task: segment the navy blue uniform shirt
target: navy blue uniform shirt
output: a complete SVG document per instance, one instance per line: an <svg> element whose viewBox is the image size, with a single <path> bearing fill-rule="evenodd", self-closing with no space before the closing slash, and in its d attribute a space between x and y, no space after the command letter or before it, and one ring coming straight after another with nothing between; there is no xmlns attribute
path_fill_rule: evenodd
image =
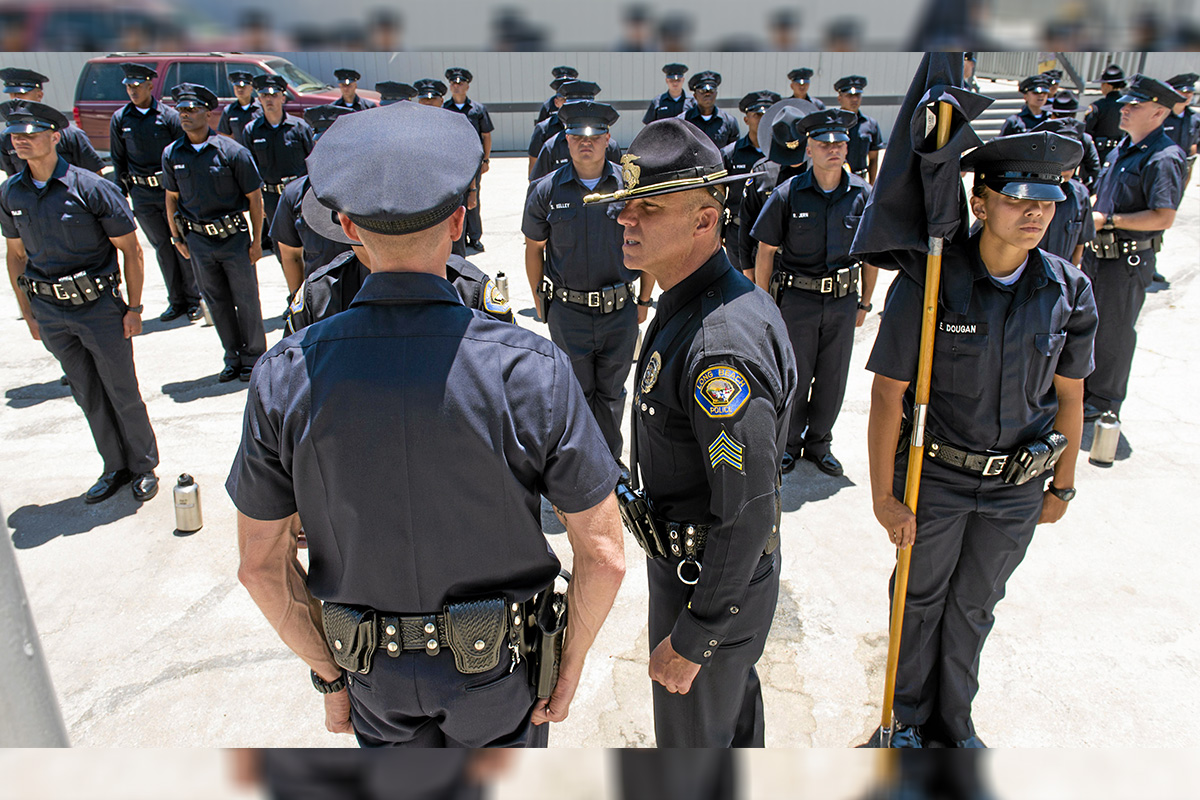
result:
<svg viewBox="0 0 1200 800"><path fill-rule="evenodd" d="M689 101L694 102L694 100L681 91L680 98L671 98L669 91L665 91L651 101L642 119L643 125L658 120L681 115L684 111L686 105Z"/></svg>
<svg viewBox="0 0 1200 800"><path fill-rule="evenodd" d="M702 116L698 105L694 104L686 107L679 116L696 126L710 138L719 149L736 140L740 133L740 127L735 118L728 112L714 106L712 114L707 121Z"/></svg>
<svg viewBox="0 0 1200 800"><path fill-rule="evenodd" d="M1182 150L1159 128L1134 146L1127 135L1109 155L1096 185L1094 210L1106 214L1132 213L1149 209L1177 209L1182 198L1186 168L1186 161ZM1140 240L1149 239L1162 231L1138 231L1129 233L1129 237Z"/></svg>
<svg viewBox="0 0 1200 800"><path fill-rule="evenodd" d="M360 111L377 107L378 103L374 101L366 99L356 94L353 102L347 103L340 97L331 104L334 105L349 108L355 111Z"/></svg>
<svg viewBox="0 0 1200 800"><path fill-rule="evenodd" d="M1051 431L1059 404L1052 380L1056 374L1071 379L1085 379L1093 369L1093 345L1098 318L1091 282L1068 261L1036 249L1030 251L1024 272L1014 285L1005 287L990 276L979 255L979 235L949 243L944 250L927 429L935 437L971 451L1011 451ZM918 361L924 288L901 270L891 285L867 369L885 377L910 383L904 400L906 417L911 420ZM924 264L924 254L907 254Z"/></svg>
<svg viewBox="0 0 1200 800"><path fill-rule="evenodd" d="M1062 186L1067 198L1056 203L1055 213L1039 245L1040 249L1070 261L1077 245L1085 245L1095 239L1095 230L1089 193L1086 187L1076 179L1072 179Z"/></svg>
<svg viewBox="0 0 1200 800"><path fill-rule="evenodd" d="M244 128L254 119L262 114L262 107L252 99L249 107L243 107L236 100L226 108L223 112L217 128L218 132L230 136L240 143Z"/></svg>
<svg viewBox="0 0 1200 800"><path fill-rule="evenodd" d="M1044 108L1040 115L1034 116L1026 105L1017 114L1011 115L1006 119L998 135L1003 136L1011 135L1030 131L1049 118L1049 112Z"/></svg>
<svg viewBox="0 0 1200 800"><path fill-rule="evenodd" d="M1097 147L1105 151L1113 146L1125 135L1120 126L1120 104L1117 99L1123 94L1123 89L1116 89L1093 103L1089 107L1084 117L1085 131L1098 140Z"/></svg>
<svg viewBox="0 0 1200 800"><path fill-rule="evenodd" d="M144 177L160 172L162 167L162 154L167 145L184 135L177 111L152 99L149 109L143 114L133 103L128 103L114 114L110 123L110 153L118 184L124 185L129 175Z"/></svg>
<svg viewBox="0 0 1200 800"><path fill-rule="evenodd" d="M1185 156L1189 154L1191 146L1197 144L1197 133L1200 129L1200 117L1195 114L1189 105L1180 116L1172 112L1168 115L1162 126L1164 131L1170 139L1184 151Z"/></svg>
<svg viewBox="0 0 1200 800"><path fill-rule="evenodd" d="M793 167L784 167L763 157L753 165L752 171L758 170L758 174L747 179L742 188L742 199L739 214L740 223L738 227L738 249L739 263L752 270L755 263L758 242L751 235L754 225L767 201L781 180L785 181L790 177L802 174L808 169L804 164Z"/></svg>
<svg viewBox="0 0 1200 800"><path fill-rule="evenodd" d="M56 148L59 155L70 164L98 173L105 165L91 144L85 133L79 128L72 125L60 131L60 140ZM25 162L18 157L11 141L11 134L4 134L0 139L0 167L11 177L24 170Z"/></svg>
<svg viewBox="0 0 1200 800"><path fill-rule="evenodd" d="M42 280L53 280L83 271L93 276L113 273L118 270L117 250L110 240L136 231L136 223L131 209L115 184L89 171L70 164L60 156L51 178L43 189L36 188L28 169L10 178L0 188L0 230L7 239L21 239L28 257L25 275Z"/></svg>
<svg viewBox="0 0 1200 800"><path fill-rule="evenodd" d="M474 102L468 96L460 109L452 99L445 102L443 108L465 115L480 135L494 131L494 125L485 104Z"/></svg>
<svg viewBox="0 0 1200 800"><path fill-rule="evenodd" d="M571 162L532 185L526 204L521 228L524 235L534 241L547 241L545 275L555 286L580 291L592 291L618 283L631 283L641 274L624 267L622 250L624 228L615 220L620 211L615 204L583 205L583 197L593 192L608 193L624 188L621 174L611 163L606 160L600 182L591 190L579 181Z"/></svg>
<svg viewBox="0 0 1200 800"><path fill-rule="evenodd" d="M619 473L564 354L543 337L466 308L452 285L442 277L418 273L378 273L368 276L350 308L282 340L257 362L249 388L242 440L225 487L238 510L254 519L277 520L299 512L309 545L308 588L316 598L406 614L439 610L450 600L502 594L521 602L551 583L561 566L541 530L541 494L568 514L592 508L613 492Z"/></svg>
<svg viewBox="0 0 1200 800"><path fill-rule="evenodd" d="M878 122L873 118L858 112L856 122L850 129L847 156L847 162L853 172L860 173L869 167L869 153L881 150L884 146L884 142Z"/></svg>
<svg viewBox="0 0 1200 800"><path fill-rule="evenodd" d="M754 165L764 158L764 153L751 143L749 135L740 137L735 141L721 148L722 157L727 171L731 174L741 174L750 172ZM731 219L739 219L739 215L745 186L744 182L729 183L726 206L729 210Z"/></svg>
<svg viewBox="0 0 1200 800"><path fill-rule="evenodd" d="M797 384L795 362L783 321L774 302L733 267L720 248L702 267L661 295L656 315L646 334L637 369L633 411L640 472L655 515L671 521L711 526L701 561L703 568L691 597L670 634L673 648L688 660L703 664L725 639L777 521L779 464L786 442L788 419Z"/></svg>
<svg viewBox="0 0 1200 800"><path fill-rule="evenodd" d="M250 208L247 195L262 187L262 181L251 154L246 148L229 138L220 136L210 129L209 136L198 152L185 136L175 141L164 151L162 162L164 189L180 194L179 207L185 217L197 222L214 220L229 214L246 211Z"/></svg>
<svg viewBox="0 0 1200 800"><path fill-rule="evenodd" d="M537 158L543 146L552 136L563 131L564 126L555 112L554 114L536 124L532 133L528 150L528 155L532 158Z"/></svg>
<svg viewBox="0 0 1200 800"><path fill-rule="evenodd" d="M548 100L544 102L539 110L539 113L535 122L535 126L556 113L558 107L555 101L558 96L557 93L551 96Z"/></svg>
<svg viewBox="0 0 1200 800"><path fill-rule="evenodd" d="M301 211L303 197L308 187L307 174L289 183L284 189L267 233L273 241L303 250L304 274L308 276L340 255L350 251L350 245L330 240L314 232L304 220Z"/></svg>
<svg viewBox="0 0 1200 800"><path fill-rule="evenodd" d="M306 158L314 147L314 131L305 120L285 114L279 125L273 127L263 115L252 120L243 130L242 141L253 157L263 182L269 185L281 183L284 178L307 174Z"/></svg>
<svg viewBox="0 0 1200 800"><path fill-rule="evenodd" d="M830 193L824 192L817 183L811 169L802 174L788 179L774 190L760 213L750 235L759 242L781 248L781 266L786 271L798 275L815 278L823 277L857 262L850 255L851 246L870 193L870 186L859 176L843 171L839 185Z"/></svg>
<svg viewBox="0 0 1200 800"><path fill-rule="evenodd" d="M551 173L570 161L570 153L565 131L553 135L544 144L530 173L529 178L531 182ZM611 135L606 148L605 158L610 162L619 164L622 155L621 148Z"/></svg>

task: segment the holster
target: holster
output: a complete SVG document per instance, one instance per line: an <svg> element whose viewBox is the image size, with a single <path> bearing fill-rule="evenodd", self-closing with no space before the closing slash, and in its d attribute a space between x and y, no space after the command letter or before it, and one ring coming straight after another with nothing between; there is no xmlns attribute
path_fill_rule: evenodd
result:
<svg viewBox="0 0 1200 800"><path fill-rule="evenodd" d="M345 670L364 674L370 671L372 658L377 648L377 627L375 623L375 611L368 607L346 605L339 603L326 602L322 604L322 620L327 642L336 662Z"/></svg>
<svg viewBox="0 0 1200 800"><path fill-rule="evenodd" d="M781 298L783 289L783 275L780 271L776 270L771 275L768 288L768 292L777 305L781 302Z"/></svg>
<svg viewBox="0 0 1200 800"><path fill-rule="evenodd" d="M1054 466L1068 444L1068 438L1055 430L1019 448L1009 460L1002 476L1005 483L1020 485L1046 473Z"/></svg>
<svg viewBox="0 0 1200 800"><path fill-rule="evenodd" d="M531 655L533 661L531 673L538 699L546 699L552 695L558 679L563 645L568 618L567 596L551 585L536 597L532 615L533 625L530 634L535 650ZM570 575L564 571L563 574L569 582Z"/></svg>
<svg viewBox="0 0 1200 800"><path fill-rule="evenodd" d="M454 655L456 666L462 674L475 674L489 671L498 665L508 627L507 623L506 601L501 597L448 604L443 608L448 643Z"/></svg>
<svg viewBox="0 0 1200 800"><path fill-rule="evenodd" d="M620 514L624 525L650 559L666 557L667 552L662 542L662 536L658 530L646 497L644 491L632 489L626 482L622 481L617 483L616 492Z"/></svg>

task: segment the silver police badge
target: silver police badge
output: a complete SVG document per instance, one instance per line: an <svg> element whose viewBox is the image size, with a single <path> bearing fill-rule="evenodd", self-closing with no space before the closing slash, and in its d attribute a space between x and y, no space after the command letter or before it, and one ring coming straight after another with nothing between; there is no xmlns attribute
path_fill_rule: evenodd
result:
<svg viewBox="0 0 1200 800"><path fill-rule="evenodd" d="M643 375L640 386L643 393L649 392L655 384L660 373L662 360L659 352L654 352L651 356Z"/></svg>

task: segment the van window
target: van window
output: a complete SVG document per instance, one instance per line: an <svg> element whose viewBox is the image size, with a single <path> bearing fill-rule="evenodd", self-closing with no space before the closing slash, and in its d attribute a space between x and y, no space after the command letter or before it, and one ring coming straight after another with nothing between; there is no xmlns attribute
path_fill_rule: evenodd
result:
<svg viewBox="0 0 1200 800"><path fill-rule="evenodd" d="M217 93L220 98L233 98L235 95L232 85L228 82L228 74L234 72L244 72L248 73L252 76L256 76L268 73L265 69L257 63L237 62L227 62L222 65L223 73L221 76L222 84L222 90Z"/></svg>
<svg viewBox="0 0 1200 800"><path fill-rule="evenodd" d="M124 73L119 64L110 61L88 64L81 77L77 89L77 99L81 101L128 101L128 95L123 83Z"/></svg>
<svg viewBox="0 0 1200 800"><path fill-rule="evenodd" d="M214 62L174 62L168 68L164 84L165 90L169 92L170 88L183 83L197 84L205 87L218 96L231 96L232 93L223 75L221 80L218 84L218 64Z"/></svg>

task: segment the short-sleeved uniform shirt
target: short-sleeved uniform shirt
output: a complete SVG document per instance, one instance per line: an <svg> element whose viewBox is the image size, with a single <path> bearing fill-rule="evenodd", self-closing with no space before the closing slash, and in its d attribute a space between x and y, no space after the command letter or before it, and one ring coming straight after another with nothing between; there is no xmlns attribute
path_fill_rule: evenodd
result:
<svg viewBox="0 0 1200 800"><path fill-rule="evenodd" d="M1120 109L1121 105L1117 100L1122 94L1122 89L1116 89L1090 105L1084 117L1085 131L1095 139L1104 140L1097 143L1097 147L1102 151L1106 151L1113 146L1124 136L1124 132L1120 129Z"/></svg>
<svg viewBox="0 0 1200 800"><path fill-rule="evenodd" d="M560 132L549 138L544 144L530 173L529 180L534 181L556 170L570 161L570 152L565 132ZM611 135L606 148L606 159L613 163L619 163L622 155L621 148Z"/></svg>
<svg viewBox="0 0 1200 800"><path fill-rule="evenodd" d="M1067 198L1056 203L1055 214L1038 246L1042 250L1070 261L1078 245L1085 245L1095 239L1095 232L1090 197L1087 189L1079 180L1072 179L1062 186Z"/></svg>
<svg viewBox="0 0 1200 800"><path fill-rule="evenodd" d="M558 107L555 101L558 95L553 95L542 104L535 122L535 126L556 113Z"/></svg>
<svg viewBox="0 0 1200 800"><path fill-rule="evenodd" d="M161 172L163 150L173 141L184 135L177 111L152 99L149 107L144 113L132 103L128 103L113 115L110 125L110 153L118 182L123 184L130 175L145 177Z"/></svg>
<svg viewBox="0 0 1200 800"><path fill-rule="evenodd" d="M866 181L857 175L843 171L839 185L830 194L822 191L811 169L800 175L789 178L772 192L751 231L751 236L759 242L781 248L781 266L784 271L805 277L820 278L856 263L850 252L854 236L871 191Z"/></svg>
<svg viewBox="0 0 1200 800"><path fill-rule="evenodd" d="M797 385L795 362L782 318L774 302L732 266L721 248L703 266L661 295L656 316L647 331L636 371L633 410L639 469L655 515L676 522L710 525L699 581L670 634L673 648L689 660L703 664L727 635L777 521L779 460L786 444L788 420Z"/></svg>
<svg viewBox="0 0 1200 800"><path fill-rule="evenodd" d="M647 109L642 118L643 125L662 119L679 116L684 112L686 103L692 99L682 92L678 98L672 98L668 90L650 101Z"/></svg>
<svg viewBox="0 0 1200 800"><path fill-rule="evenodd" d="M94 173L70 164L60 156L51 178L42 189L37 188L28 169L10 178L0 188L0 230L6 239L21 239L28 257L24 274L39 280L54 280L84 271L93 276L110 274L118 271L117 250L110 240L134 232L137 225L130 207L114 184Z"/></svg>
<svg viewBox="0 0 1200 800"><path fill-rule="evenodd" d="M578 179L573 164L569 163L533 184L526 202L521 232L532 241L547 242L545 276L557 287L581 291L593 291L618 283L632 283L640 274L625 267L623 261L624 228L615 220L619 212L613 204L584 205L583 197L594 192L610 193L623 188L622 174L607 160L600 180L594 189L589 189Z"/></svg>
<svg viewBox="0 0 1200 800"><path fill-rule="evenodd" d="M334 105L352 109L354 111L360 111L377 107L378 103L374 101L366 99L356 94L353 102L347 103L340 97L331 104Z"/></svg>
<svg viewBox="0 0 1200 800"><path fill-rule="evenodd" d="M1017 114L1010 115L1005 121L998 136L1006 136L1031 131L1040 124L1050 118L1049 112L1044 109L1042 113L1036 116L1032 114L1028 106L1024 106Z"/></svg>
<svg viewBox="0 0 1200 800"><path fill-rule="evenodd" d="M1180 116L1173 112L1168 115L1162 126L1164 131L1171 140L1184 151L1185 156L1190 153L1190 148L1197 143L1197 132L1200 128L1200 118L1189 105Z"/></svg>
<svg viewBox="0 0 1200 800"><path fill-rule="evenodd" d="M70 164L98 173L105 165L91 144L85 133L79 128L73 125L59 131L60 140L56 148L59 155ZM5 134L0 137L0 167L10 176L14 176L25 168L25 162L18 157L11 141L11 134Z"/></svg>
<svg viewBox="0 0 1200 800"><path fill-rule="evenodd" d="M802 164L794 167L786 167L771 161L764 157L754 164L751 171L757 173L748 178L742 189L742 199L739 213L740 223L738 227L738 259L743 269L754 269L758 243L752 236L753 227L767 201L780 182L803 173L808 168Z"/></svg>
<svg viewBox="0 0 1200 800"><path fill-rule="evenodd" d="M1036 249L1030 251L1024 272L1012 286L1004 286L990 276L979 255L979 235L958 239L944 250L927 427L929 434L966 450L1009 452L1051 431L1059 403L1052 381L1055 375L1081 380L1092 372L1097 311L1090 281L1068 261ZM868 371L909 384L904 402L906 415L910 420L917 373L924 288L903 271L889 289L879 332L867 364ZM923 264L923 254L911 254Z"/></svg>
<svg viewBox="0 0 1200 800"><path fill-rule="evenodd" d="M242 135L242 143L250 152L265 184L279 184L283 179L307 174L306 158L313 148L315 142L313 128L304 120L285 114L279 125L273 127L263 115L252 120L245 128Z"/></svg>
<svg viewBox="0 0 1200 800"><path fill-rule="evenodd" d="M873 117L862 114L860 110L857 114L857 122L850 128L847 155L847 162L853 172L860 173L868 169L870 153L879 151L885 146L881 130L877 121Z"/></svg>
<svg viewBox="0 0 1200 800"><path fill-rule="evenodd" d="M279 520L298 512L307 533L310 562L307 586L317 599L368 606L397 614L439 611L447 601L502 594L521 602L551 583L561 567L541 530L541 495L569 514L592 508L613 492L619 473L564 354L543 337L465 307L453 286L442 277L418 273L375 273L368 276L349 309L283 339L257 362L249 388L242 440L225 487L239 511L254 519ZM447 493L447 487L467 487L469 493Z"/></svg>
<svg viewBox="0 0 1200 800"><path fill-rule="evenodd" d="M680 117L686 121L692 123L708 136L719 149L724 147L737 139L740 132L739 124L729 112L714 106L712 114L706 120L701 113L698 105L694 104L685 107Z"/></svg>
<svg viewBox="0 0 1200 800"><path fill-rule="evenodd" d="M222 137L210 130L208 138L197 151L186 136L174 141L163 153L162 165L164 188L180 194L180 212L193 221L208 221L250 209L247 195L261 188L262 180L249 150L228 137Z"/></svg>
<svg viewBox="0 0 1200 800"><path fill-rule="evenodd" d="M764 153L750 141L749 134L738 138L735 142L728 144L721 149L722 158L726 169L731 175L749 173L754 165L764 158ZM739 219L740 210L745 186L745 182L735 182L728 185L728 198L726 203L731 219Z"/></svg>
<svg viewBox="0 0 1200 800"><path fill-rule="evenodd" d="M1135 145L1127 135L1109 155L1107 164L1097 181L1094 211L1106 214L1132 213L1149 209L1177 209L1182 198L1186 168L1186 160L1182 150L1159 128ZM1162 231L1138 231L1129 237L1140 240L1151 238Z"/></svg>
<svg viewBox="0 0 1200 800"><path fill-rule="evenodd" d="M303 218L301 211L303 197L308 187L307 174L285 186L270 226L269 237L276 242L303 250L304 273L306 277L312 275L314 271L334 260L337 256L350 251L350 245L330 240L313 231Z"/></svg>
<svg viewBox="0 0 1200 800"><path fill-rule="evenodd" d="M442 107L451 111L465 115L482 139L482 134L494 132L494 126L486 105L472 101L468 96L460 109L452 99L444 103Z"/></svg>
<svg viewBox="0 0 1200 800"><path fill-rule="evenodd" d="M552 136L563 131L564 127L556 112L536 124L532 133L528 150L529 157L537 158L543 146Z"/></svg>
<svg viewBox="0 0 1200 800"><path fill-rule="evenodd" d="M219 121L217 131L231 137L240 142L243 130L252 120L262 114L262 107L252 99L250 106L243 106L236 101L225 108Z"/></svg>

